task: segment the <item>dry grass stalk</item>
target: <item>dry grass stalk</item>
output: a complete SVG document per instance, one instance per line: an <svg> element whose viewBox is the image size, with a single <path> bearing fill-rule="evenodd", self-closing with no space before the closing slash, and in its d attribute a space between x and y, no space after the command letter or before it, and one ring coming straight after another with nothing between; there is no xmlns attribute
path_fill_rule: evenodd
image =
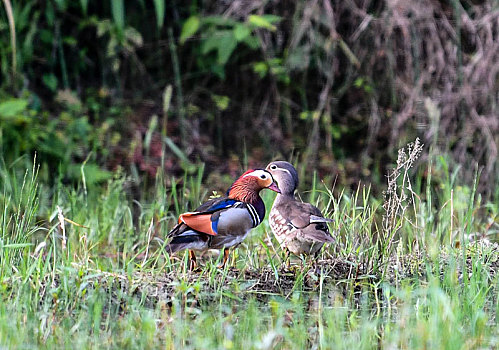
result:
<svg viewBox="0 0 499 350"><path fill-rule="evenodd" d="M423 145L418 138L413 142L408 144L406 148L401 148L398 152L397 166L387 175L388 185L387 189L384 193L385 200L383 206L385 213L383 217L382 227L381 242L385 252L390 250L393 245L396 234L402 226L404 219L406 210L414 199L411 182L409 175L409 171L413 166L415 162L419 157L423 149Z"/></svg>

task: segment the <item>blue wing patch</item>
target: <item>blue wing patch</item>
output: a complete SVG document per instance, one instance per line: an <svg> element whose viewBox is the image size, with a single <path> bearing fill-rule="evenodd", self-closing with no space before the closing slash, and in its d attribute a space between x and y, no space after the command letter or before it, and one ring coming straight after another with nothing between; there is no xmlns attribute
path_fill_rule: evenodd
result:
<svg viewBox="0 0 499 350"><path fill-rule="evenodd" d="M227 208L233 206L237 201L233 199L228 199L228 198L224 200L216 203L212 206L205 210L205 212L210 212L218 210Z"/></svg>
<svg viewBox="0 0 499 350"><path fill-rule="evenodd" d="M214 233L218 234L218 221L219 223L218 217L216 220L212 221L212 224L211 224L213 232L216 232Z"/></svg>
<svg viewBox="0 0 499 350"><path fill-rule="evenodd" d="M217 200L213 200L205 203L193 212L182 213L179 218L179 223L183 222L183 223L196 230L210 235L214 235L218 234L218 224L221 210L236 206L242 203L234 199L222 198Z"/></svg>

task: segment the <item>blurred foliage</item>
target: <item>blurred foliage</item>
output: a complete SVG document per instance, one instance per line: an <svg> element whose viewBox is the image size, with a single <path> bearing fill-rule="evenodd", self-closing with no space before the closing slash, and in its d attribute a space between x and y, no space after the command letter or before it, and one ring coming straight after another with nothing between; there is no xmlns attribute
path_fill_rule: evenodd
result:
<svg viewBox="0 0 499 350"><path fill-rule="evenodd" d="M246 21L238 21L220 16L212 16L200 17L196 15L188 18L183 24L179 42L183 44L197 33L202 31L202 35L196 39L200 41L195 46L195 54L197 58L196 62L199 70L213 73L223 80L225 77L224 67L239 44L245 44L249 49L254 50L261 48L256 33L256 29L264 29L275 31L276 29L274 23L280 22L280 17L271 15L257 16L259 15L249 15ZM215 57L210 53L216 52Z"/></svg>
<svg viewBox="0 0 499 350"><path fill-rule="evenodd" d="M323 1L197 1L189 2L156 0L152 2L115 0L97 2L60 0L27 0L4 3L0 15L0 110L2 151L7 158L38 151L40 159L53 169L61 164L70 177L90 153L89 162L108 171L124 165L138 182L143 174L155 175L159 167L178 175L198 161L205 162L209 173L215 170L236 176L242 165L262 165L274 158L298 160L305 187L316 169L326 182L355 186L360 180L381 184L397 148L418 136L427 146L427 154L450 154L450 166L464 165L464 179L473 180L475 164L483 168L479 191L492 196L498 187L498 63L499 10L494 0L464 0L407 2L374 0L337 2ZM171 86L166 109L162 97L167 86ZM8 18L13 17L15 38Z"/></svg>
<svg viewBox="0 0 499 350"><path fill-rule="evenodd" d="M82 176L80 163L87 163L92 154L98 153L102 156L106 156L106 151L103 147L106 130L114 120L110 119L97 130L89 123L88 117L67 111L61 112L56 119L51 117L49 113L28 108L29 102L29 95L25 98L13 98L0 102L0 149L4 162L13 163L20 155L37 153L37 157L44 165L48 166L45 181L51 183L55 178L53 173L57 168L66 181L78 180ZM101 168L94 163L94 157L86 166L86 182L90 185L110 178L111 173ZM77 104L66 107L78 109L82 107Z"/></svg>

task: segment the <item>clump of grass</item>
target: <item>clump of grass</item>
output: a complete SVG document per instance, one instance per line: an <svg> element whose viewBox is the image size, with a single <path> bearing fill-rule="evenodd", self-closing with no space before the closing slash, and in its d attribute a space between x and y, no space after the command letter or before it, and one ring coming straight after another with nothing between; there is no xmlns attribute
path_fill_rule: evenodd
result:
<svg viewBox="0 0 499 350"><path fill-rule="evenodd" d="M0 162L0 206L1 210L0 219L0 226L1 230L0 239L0 276L5 277L17 272L23 261L23 257L27 254L29 246L32 246L30 239L33 233L40 229L35 223L38 206L38 197L37 170L36 166L26 170L23 175L13 169L7 168L4 162Z"/></svg>
<svg viewBox="0 0 499 350"><path fill-rule="evenodd" d="M216 268L219 256L203 255L201 272L188 272L182 255L171 258L153 236L161 236L173 225L178 212L198 204L207 196L198 173L181 179L167 179L162 175L157 176L155 192L144 195L141 202L135 202L126 194L130 179L118 173L103 186L71 187L56 184L50 197L40 189L33 166L26 174L23 162L1 167L1 195L0 300L0 345L8 347L89 347L246 348L250 349L327 347L372 349L379 348L422 348L495 347L494 322L499 310L496 285L499 256L493 243L467 243L464 251L455 249L445 240L424 241L418 251L410 251L412 236L449 232L447 195L428 184L427 190L432 196L420 195L423 180L410 178L409 170L415 159L417 141L399 157L398 177L388 177L393 184L391 221L387 219L380 200L374 198L368 186L360 186L353 192L345 189L338 195L317 180L313 189L314 201L334 221L331 228L338 236L339 245L324 248L317 260L295 261L289 269L285 266L278 245L261 244L271 233L266 221L233 253L233 265L221 270ZM453 196L453 228L466 231L494 230L494 225L468 216L482 206L470 190ZM64 248L58 206L64 217L79 225L64 220L66 243ZM421 254L428 243L438 246L438 255ZM457 185L443 176L443 187L448 194ZM264 193L264 202L270 207L273 195ZM493 216L498 207L491 203L488 213Z"/></svg>

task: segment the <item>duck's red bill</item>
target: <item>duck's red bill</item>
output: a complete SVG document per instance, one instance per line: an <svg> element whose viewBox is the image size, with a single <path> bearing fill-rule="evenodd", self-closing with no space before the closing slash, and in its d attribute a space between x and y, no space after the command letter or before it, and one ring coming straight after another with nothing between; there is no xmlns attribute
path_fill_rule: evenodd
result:
<svg viewBox="0 0 499 350"><path fill-rule="evenodd" d="M274 182L268 187L267 188L278 193L282 193L281 192L277 185Z"/></svg>

